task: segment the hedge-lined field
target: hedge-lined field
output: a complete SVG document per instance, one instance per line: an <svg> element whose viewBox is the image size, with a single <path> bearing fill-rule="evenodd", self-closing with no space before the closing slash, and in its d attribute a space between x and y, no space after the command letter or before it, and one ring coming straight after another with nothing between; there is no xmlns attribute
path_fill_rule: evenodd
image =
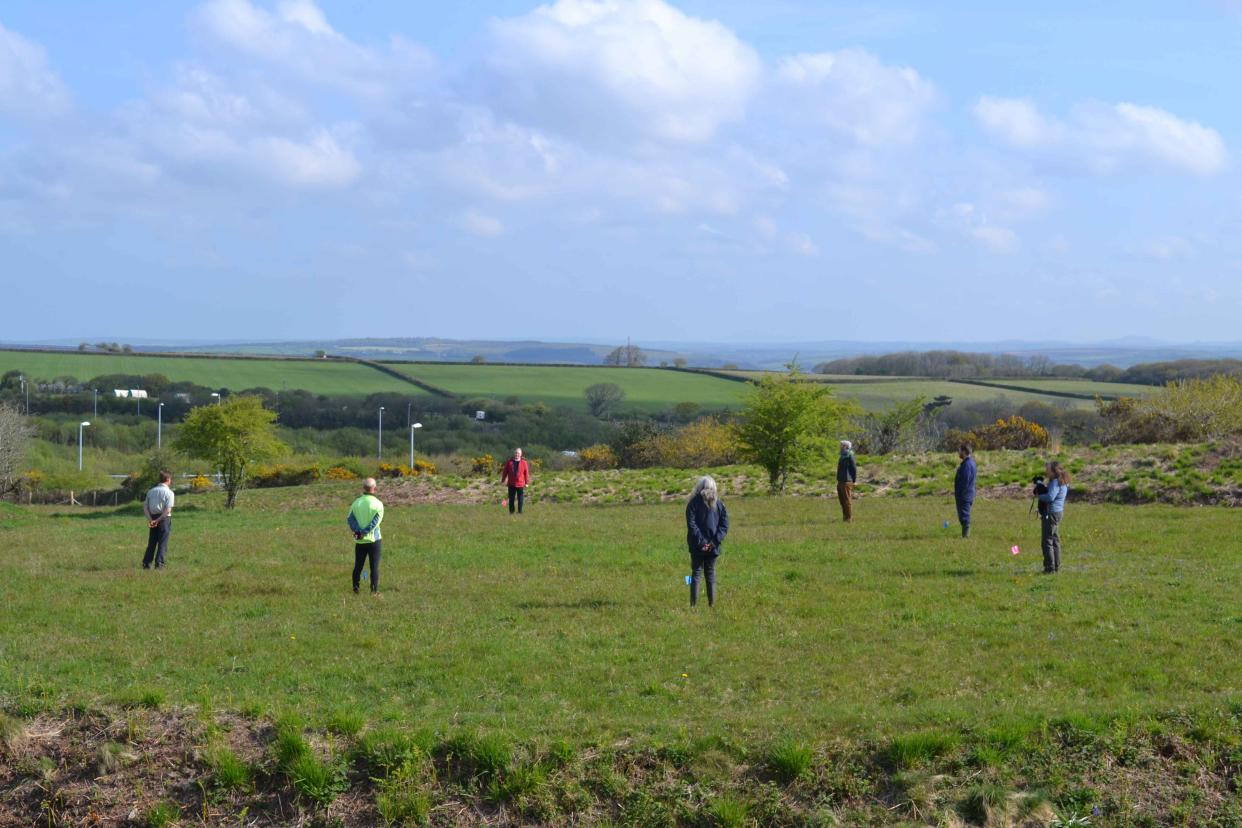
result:
<svg viewBox="0 0 1242 828"><path fill-rule="evenodd" d="M225 388L235 391L264 386L275 391L302 389L318 394L341 395L362 395L387 392L412 396L427 393L414 386L362 364L333 361L241 359L234 358L145 356L138 354L98 354L69 352L59 353L0 350L0 374L19 369L40 382L63 376L71 376L81 381L107 374L163 374L174 382L184 381L210 388Z"/></svg>
<svg viewBox="0 0 1242 828"><path fill-rule="evenodd" d="M542 402L585 410L584 389L598 383L615 383L626 393L621 410L667 410L681 402L693 402L705 409L737 408L749 389L750 385L701 374L654 368L614 368L594 366L485 365L406 363L385 363L390 367L463 398L487 398L503 400L512 396L523 402Z"/></svg>

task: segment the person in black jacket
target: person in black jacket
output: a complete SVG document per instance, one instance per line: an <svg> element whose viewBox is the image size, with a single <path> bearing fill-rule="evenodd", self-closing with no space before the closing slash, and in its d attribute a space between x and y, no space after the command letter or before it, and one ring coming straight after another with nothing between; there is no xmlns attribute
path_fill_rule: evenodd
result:
<svg viewBox="0 0 1242 828"><path fill-rule="evenodd" d="M961 461L955 476L954 494L957 513L963 538L969 537L971 521L971 510L976 491L977 467L970 444L962 443L959 448L958 454Z"/></svg>
<svg viewBox="0 0 1242 828"><path fill-rule="evenodd" d="M723 502L719 501L717 485L712 477L704 476L697 481L686 508L687 542L691 558L692 574L690 585L690 606L696 606L700 581L705 574L708 605L714 607L715 593L715 564L729 527L727 512Z"/></svg>

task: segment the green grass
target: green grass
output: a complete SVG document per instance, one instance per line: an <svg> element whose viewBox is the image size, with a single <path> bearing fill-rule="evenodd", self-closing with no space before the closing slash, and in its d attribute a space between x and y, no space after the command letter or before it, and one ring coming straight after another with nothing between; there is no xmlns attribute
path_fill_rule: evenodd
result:
<svg viewBox="0 0 1242 828"><path fill-rule="evenodd" d="M695 402L705 409L736 408L749 390L749 385L706 375L652 368L571 367L527 365L480 365L389 363L390 367L464 398L478 397L503 400L512 396L523 402L544 402L550 405L586 410L584 390L595 383L614 383L626 391L622 410L665 411L680 402Z"/></svg>
<svg viewBox="0 0 1242 828"><path fill-rule="evenodd" d="M47 380L60 376L71 376L83 381L105 374L163 374L173 381L185 381L211 388L226 388L235 391L264 386L276 391L302 389L318 394L339 395L363 395L386 392L410 395L426 394L423 390L367 366L355 363L331 361L245 359L146 356L134 354L124 355L28 352L0 350L0 374L14 369L23 371L36 379Z"/></svg>
<svg viewBox="0 0 1242 828"><path fill-rule="evenodd" d="M679 739L683 733L718 733L764 745L783 733L922 734L953 726L1000 727L1032 717L1098 716L1220 705L1239 698L1242 619L1236 598L1242 558L1235 510L1071 505L1064 524L1064 572L1054 579L1038 576L1037 525L1021 501L977 502L974 537L966 543L940 528L952 505L946 498L864 499L854 526L837 522L831 502L806 498L732 498L725 482L733 529L719 566L720 602L715 612L687 608L681 503L614 508L538 503L518 522L493 505L392 506L386 517L382 599L349 594L352 544L341 519L352 485L247 493L241 511L223 513L217 495L183 498L172 538L169 569L156 573L138 568L146 530L133 514L41 508L0 510L0 699L51 706L119 700L173 706L204 696L224 710L297 711L308 724L339 727L341 709L366 710L371 727L389 721L462 732L452 751L468 776L497 775L509 762L508 744L533 737ZM281 727L275 753L285 768L309 753L297 720ZM294 499L312 492L319 504Z"/></svg>

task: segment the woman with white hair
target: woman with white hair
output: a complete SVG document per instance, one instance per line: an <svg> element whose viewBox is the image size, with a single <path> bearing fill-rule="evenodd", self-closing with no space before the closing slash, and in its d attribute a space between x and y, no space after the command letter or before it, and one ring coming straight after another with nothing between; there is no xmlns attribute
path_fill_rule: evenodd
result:
<svg viewBox="0 0 1242 828"><path fill-rule="evenodd" d="M686 508L687 540L691 558L692 574L690 585L690 606L696 606L700 581L705 574L708 606L714 606L715 594L715 564L729 527L727 512L723 503L719 500L717 485L711 476L703 476L697 481Z"/></svg>

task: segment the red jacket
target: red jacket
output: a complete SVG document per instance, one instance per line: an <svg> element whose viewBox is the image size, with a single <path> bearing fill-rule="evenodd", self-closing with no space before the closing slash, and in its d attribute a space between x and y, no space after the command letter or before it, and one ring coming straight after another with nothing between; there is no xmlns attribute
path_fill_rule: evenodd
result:
<svg viewBox="0 0 1242 828"><path fill-rule="evenodd" d="M501 482L517 488L523 488L529 483L530 479L529 467L527 461L523 459L519 461L510 458L505 464L502 470L501 478Z"/></svg>

